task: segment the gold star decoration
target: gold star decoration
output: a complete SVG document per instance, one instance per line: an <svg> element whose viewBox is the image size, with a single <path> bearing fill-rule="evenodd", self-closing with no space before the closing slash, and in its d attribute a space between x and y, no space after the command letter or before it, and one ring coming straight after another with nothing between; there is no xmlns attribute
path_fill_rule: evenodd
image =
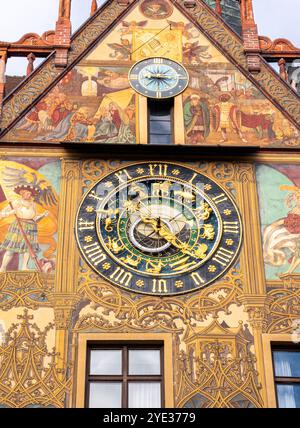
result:
<svg viewBox="0 0 300 428"><path fill-rule="evenodd" d="M85 210L86 210L86 212L90 213L94 211L94 207L92 206L87 206Z"/></svg>
<svg viewBox="0 0 300 428"><path fill-rule="evenodd" d="M172 172L173 175L178 176L180 173L181 172L177 169L173 169Z"/></svg>
<svg viewBox="0 0 300 428"><path fill-rule="evenodd" d="M223 214L227 216L231 214L233 212L229 209L225 209L223 212Z"/></svg>
<svg viewBox="0 0 300 428"><path fill-rule="evenodd" d="M88 243L92 241L93 239L93 237L91 236L86 236L84 239L84 241Z"/></svg>
<svg viewBox="0 0 300 428"><path fill-rule="evenodd" d="M212 265L209 265L208 267L208 271L212 273L213 273L217 270L216 266Z"/></svg>
<svg viewBox="0 0 300 428"><path fill-rule="evenodd" d="M232 239L228 239L224 242L226 242L227 246L232 246L234 242Z"/></svg>
<svg viewBox="0 0 300 428"><path fill-rule="evenodd" d="M144 169L142 168L138 168L136 171L137 173L141 175L142 174L144 173Z"/></svg>
<svg viewBox="0 0 300 428"><path fill-rule="evenodd" d="M206 184L205 186L204 184L204 189L208 191L212 189L212 185L210 184Z"/></svg>
<svg viewBox="0 0 300 428"><path fill-rule="evenodd" d="M111 264L107 262L103 264L102 267L104 270L109 270L111 266Z"/></svg>
<svg viewBox="0 0 300 428"><path fill-rule="evenodd" d="M136 286L140 288L142 288L144 285L144 280L139 280L136 282Z"/></svg>
<svg viewBox="0 0 300 428"><path fill-rule="evenodd" d="M178 288L182 288L184 284L183 285L183 281L179 280L175 282L175 287Z"/></svg>

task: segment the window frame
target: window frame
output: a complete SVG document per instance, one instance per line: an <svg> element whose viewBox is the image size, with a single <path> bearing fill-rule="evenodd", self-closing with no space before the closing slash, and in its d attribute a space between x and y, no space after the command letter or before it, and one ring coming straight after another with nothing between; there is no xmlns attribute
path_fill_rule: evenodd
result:
<svg viewBox="0 0 300 428"><path fill-rule="evenodd" d="M130 382L160 382L161 396L161 408L165 408L164 391L164 347L162 342L154 342L148 343L142 342L104 341L100 342L90 341L87 344L86 374L85 401L85 407L89 409L90 393L90 382L117 382L122 384L122 408L128 408L129 398L128 388ZM122 350L122 373L119 375L91 375L90 372L91 352L95 350ZM160 350L160 375L129 375L129 350Z"/></svg>
<svg viewBox="0 0 300 428"><path fill-rule="evenodd" d="M286 343L274 342L271 345L272 359L275 388L276 399L277 407L279 407L279 401L278 396L277 385L290 385L299 384L300 386L300 377L276 376L275 367L275 363L274 352L289 352L293 353L298 352L300 357L300 345L294 344L294 343L287 345Z"/></svg>
<svg viewBox="0 0 300 428"><path fill-rule="evenodd" d="M154 341L163 343L164 376L163 378L164 388L164 404L165 408L170 408L174 407L174 378L173 355L173 338L172 333L168 332L160 333L146 332L130 332L126 333L118 332L97 332L91 333L84 331L80 331L73 337L73 345L72 358L75 363L73 388L70 399L71 406L77 408L85 408L85 402L86 375L87 353L87 345L89 341L102 342L107 342L116 343L121 341L134 343L135 342L141 342L152 345Z"/></svg>
<svg viewBox="0 0 300 428"><path fill-rule="evenodd" d="M260 358L262 359L264 374L261 375L261 379L264 381L265 389L265 393L264 393L266 404L268 408L278 408L278 403L276 387L275 378L275 368L273 356L273 352L276 348L280 347L282 349L284 348L299 347L300 350L300 344L295 344L291 339L291 334L262 334L262 347L261 351L257 355L258 363Z"/></svg>
<svg viewBox="0 0 300 428"><path fill-rule="evenodd" d="M148 133L147 137L148 143L149 145L160 146L169 146L174 145L175 133L175 131L174 127L175 123L174 119L175 115L174 110L175 112L175 97L171 97L173 98L160 99L150 98L147 99L147 127ZM156 134L151 134L150 129L151 128L150 123L151 116L150 115L150 102L157 102L159 105L159 102L166 102L168 101L172 102L172 104L170 110L170 126L171 130L170 137L170 144L158 144L152 143L151 145L151 135L155 135ZM165 135L169 135L167 134L162 134Z"/></svg>

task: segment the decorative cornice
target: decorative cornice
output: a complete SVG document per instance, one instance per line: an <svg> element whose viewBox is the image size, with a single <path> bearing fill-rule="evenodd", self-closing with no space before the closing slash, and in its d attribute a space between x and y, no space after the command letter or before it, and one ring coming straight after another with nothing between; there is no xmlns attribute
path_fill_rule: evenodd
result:
<svg viewBox="0 0 300 428"><path fill-rule="evenodd" d="M268 37L264 36L259 36L260 48L262 52L262 55L266 56L285 57L300 57L300 48L295 47L292 42L287 39L283 38L279 38L272 40Z"/></svg>

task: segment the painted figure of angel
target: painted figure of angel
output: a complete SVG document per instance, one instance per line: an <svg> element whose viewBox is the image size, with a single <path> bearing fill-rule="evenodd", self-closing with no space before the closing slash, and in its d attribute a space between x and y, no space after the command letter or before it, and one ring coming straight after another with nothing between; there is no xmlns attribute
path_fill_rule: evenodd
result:
<svg viewBox="0 0 300 428"><path fill-rule="evenodd" d="M115 59L118 60L129 60L131 56L132 49L132 45L130 41L127 39L123 37L121 37L120 43L108 43L107 46L114 51L114 52L110 54L110 57Z"/></svg>
<svg viewBox="0 0 300 428"><path fill-rule="evenodd" d="M122 27L121 31L122 35L128 34L132 34L136 29L140 29L145 27L147 25L148 21L146 20L142 21L132 21L128 22L126 21L122 21Z"/></svg>
<svg viewBox="0 0 300 428"><path fill-rule="evenodd" d="M264 251L264 259L266 263L275 266L281 266L289 262L290 266L286 273L293 273L300 264L300 187L283 185L279 188L282 190L287 190L290 192L285 201L286 206L290 209L286 217L280 219L265 228L263 237ZM290 253L290 257L286 255Z"/></svg>
<svg viewBox="0 0 300 428"><path fill-rule="evenodd" d="M197 65L201 63L206 59L207 60L212 58L212 55L208 52L209 46L201 45L199 45L199 41L192 42L194 43L189 42L185 43L183 47L183 54L185 62L192 65Z"/></svg>
<svg viewBox="0 0 300 428"><path fill-rule="evenodd" d="M33 258L38 270L42 271L42 267L43 263L38 262L37 255L40 250L38 239L38 223L50 213L46 210L39 215L37 211L37 203L45 203L48 205L54 205L57 201L52 189L48 186L46 188L44 180L38 180L36 176L32 173L32 181L25 180L26 171L15 169L10 167L6 167L4 177L5 175L4 183L6 188L11 188L14 192L16 197L9 201L9 206L0 212L0 219L13 215L15 218L9 228L4 240L0 246L0 250L5 250L0 268L0 272L5 272L8 265L16 253L23 256L22 265L21 270L28 270L28 265L30 258Z"/></svg>

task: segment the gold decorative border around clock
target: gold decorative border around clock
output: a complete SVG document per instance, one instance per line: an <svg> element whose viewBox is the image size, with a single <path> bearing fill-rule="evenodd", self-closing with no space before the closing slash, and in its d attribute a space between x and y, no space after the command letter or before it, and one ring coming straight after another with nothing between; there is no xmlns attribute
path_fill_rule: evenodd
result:
<svg viewBox="0 0 300 428"><path fill-rule="evenodd" d="M231 201L235 209L239 219L240 229L239 240L237 249L233 258L225 269L217 276L209 282L199 287L189 291L179 291L172 294L167 294L170 296L174 296L182 294L191 293L197 290L204 288L217 280L226 274L226 273L235 263L239 255L243 239L243 224L241 218L240 212L234 199L230 191L223 186L217 181L212 178L211 177L192 165L176 162L152 161L147 164L160 165L169 165L183 167L195 172L197 174L202 175L216 183ZM90 185L84 194L79 205L75 220L75 224L77 224L81 206L85 201L87 193L100 182L112 174L125 169L128 167L143 165L146 163L144 162L135 162L131 163L127 163L102 175L101 178L97 177L97 180ZM208 197L207 198L214 208L214 211L218 218L220 228L223 229L223 221L214 202ZM82 256L89 267L93 270L93 266L86 256L81 253ZM130 291L126 287L113 281L109 281L126 291ZM147 293L140 290L136 293L143 295L156 295L158 294L147 292ZM78 246L79 244L78 231L75 228L75 234ZM170 178L186 184L183 180L179 179L175 176ZM138 177L138 180L152 177L149 175ZM167 176L158 174L153 177L162 178L166 178ZM100 273L96 273L102 276L106 282L110 280ZM203 262L207 262L213 255L211 250L209 258ZM220 242L222 236L219 232L218 242ZM193 184L188 184L193 188ZM113 256L113 258L117 260L117 258ZM200 264L196 265L200 267ZM135 292L133 289L131 292ZM215 246L216 249L217 244Z"/></svg>

